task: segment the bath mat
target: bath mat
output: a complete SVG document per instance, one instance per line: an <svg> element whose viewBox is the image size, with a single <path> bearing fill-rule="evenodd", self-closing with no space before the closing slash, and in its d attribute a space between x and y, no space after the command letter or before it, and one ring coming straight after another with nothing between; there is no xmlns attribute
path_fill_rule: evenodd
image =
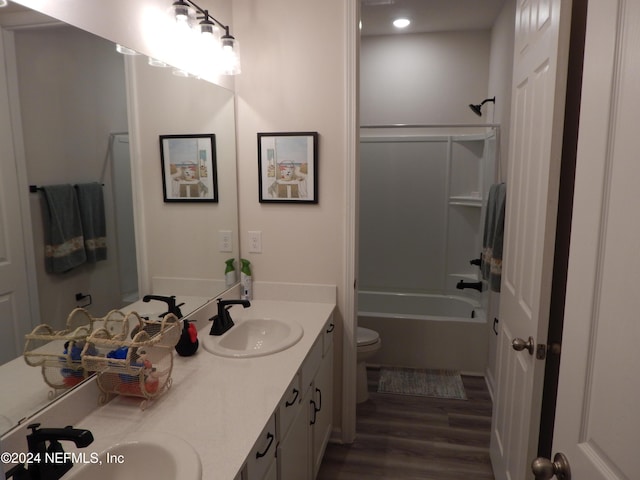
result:
<svg viewBox="0 0 640 480"><path fill-rule="evenodd" d="M446 370L421 369L398 367L381 367L378 388L378 393L389 393L407 395L423 396L452 399L467 400L466 395L460 374L456 371Z"/></svg>

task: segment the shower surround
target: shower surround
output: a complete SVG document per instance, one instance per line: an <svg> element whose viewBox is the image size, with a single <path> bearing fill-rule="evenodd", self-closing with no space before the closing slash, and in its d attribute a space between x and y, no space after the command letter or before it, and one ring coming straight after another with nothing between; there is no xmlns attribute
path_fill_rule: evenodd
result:
<svg viewBox="0 0 640 480"><path fill-rule="evenodd" d="M488 329L485 318L486 294L472 289L459 290L455 287L460 281L475 282L480 281L480 268L470 262L480 256L486 199L490 186L495 180L499 135L498 126L481 127L475 126L410 127L406 126L361 128L359 274L359 325L380 331L383 347L372 363L433 368L447 368L479 373L485 371ZM439 314L436 305L451 305L451 309ZM466 303L468 310L461 314L453 309Z"/></svg>

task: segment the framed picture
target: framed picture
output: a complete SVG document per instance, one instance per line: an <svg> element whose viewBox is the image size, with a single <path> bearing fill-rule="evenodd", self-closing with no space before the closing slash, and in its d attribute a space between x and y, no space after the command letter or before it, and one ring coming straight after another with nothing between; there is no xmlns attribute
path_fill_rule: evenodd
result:
<svg viewBox="0 0 640 480"><path fill-rule="evenodd" d="M277 203L318 203L318 132L294 132L292 133L258 133L259 200L262 203L270 202Z"/></svg>
<svg viewBox="0 0 640 480"><path fill-rule="evenodd" d="M160 135L160 144L163 190L164 202L218 202L217 175L215 134L188 134L186 135Z"/></svg>

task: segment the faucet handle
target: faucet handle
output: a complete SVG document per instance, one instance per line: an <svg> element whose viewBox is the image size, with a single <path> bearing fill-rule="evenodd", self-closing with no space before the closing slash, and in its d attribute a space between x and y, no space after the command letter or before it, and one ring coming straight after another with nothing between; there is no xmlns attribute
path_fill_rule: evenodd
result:
<svg viewBox="0 0 640 480"><path fill-rule="evenodd" d="M28 429L31 429L31 433L35 433L37 430L41 425L40 423L32 423L27 426Z"/></svg>
<svg viewBox="0 0 640 480"><path fill-rule="evenodd" d="M18 464L7 471L5 475L5 479L20 480L30 480L31 476L23 464Z"/></svg>

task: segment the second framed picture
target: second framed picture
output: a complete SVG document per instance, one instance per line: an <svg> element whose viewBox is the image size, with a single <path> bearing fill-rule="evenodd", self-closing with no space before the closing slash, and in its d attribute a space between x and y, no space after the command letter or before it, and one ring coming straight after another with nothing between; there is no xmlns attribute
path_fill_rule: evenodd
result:
<svg viewBox="0 0 640 480"><path fill-rule="evenodd" d="M264 203L318 203L318 132L283 132L281 133L258 133L259 202Z"/></svg>
<svg viewBox="0 0 640 480"><path fill-rule="evenodd" d="M160 145L164 202L218 202L215 134L189 134L185 135L160 135Z"/></svg>

